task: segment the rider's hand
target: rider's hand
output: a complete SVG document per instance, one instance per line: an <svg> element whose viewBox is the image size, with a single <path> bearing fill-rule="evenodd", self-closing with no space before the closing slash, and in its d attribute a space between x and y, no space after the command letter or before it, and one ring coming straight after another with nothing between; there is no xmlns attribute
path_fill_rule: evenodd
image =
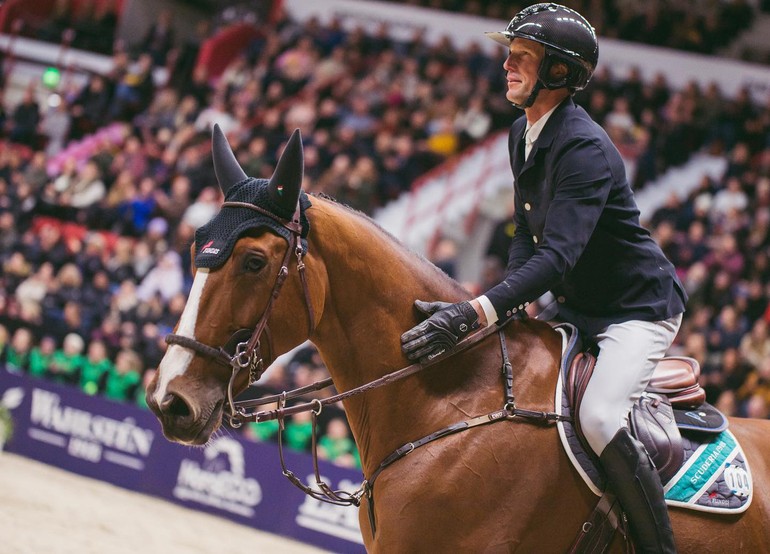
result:
<svg viewBox="0 0 770 554"><path fill-rule="evenodd" d="M406 332L401 336L402 352L412 361L419 360L423 362L429 361L455 346L461 340L471 332L479 327L478 314L468 301L453 304L438 302L424 302L417 299L414 304L417 309L430 317Z"/></svg>

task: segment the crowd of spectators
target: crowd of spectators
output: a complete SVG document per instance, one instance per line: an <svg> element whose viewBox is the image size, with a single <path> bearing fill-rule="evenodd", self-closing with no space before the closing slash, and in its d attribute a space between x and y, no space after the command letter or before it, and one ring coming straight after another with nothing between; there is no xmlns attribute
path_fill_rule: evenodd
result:
<svg viewBox="0 0 770 554"><path fill-rule="evenodd" d="M505 100L502 60L485 55L477 45L458 50L447 40L431 46L417 36L407 42L389 39L385 26L375 35L343 30L338 21L325 26L313 19L302 25L285 17L259 29L259 34L216 80L186 61L196 50L175 56L168 81L159 85L152 80L152 69L176 50L168 43L155 50L147 44L134 57L122 50L114 54L114 70L106 75L92 75L84 85L66 87L47 97L34 85L4 117L0 152L0 357L7 368L79 386L84 392L142 404L144 387L166 349L162 339L180 317L191 281L189 248L195 229L213 217L221 201L209 152L211 127L216 122L224 129L248 175L269 177L279 148L296 126L302 129L305 148L306 191L327 193L369 214L410 187L413 181L452 155L508 126L518 114ZM770 274L770 106L755 105L747 93L725 99L716 85L673 90L662 76L647 84L636 71L620 76L603 68L576 98L607 130L625 157L638 189L668 167L685 162L697 149L731 157L724 179L705 182L691 198L670 201L648 224L681 274L692 298L676 349L700 361L710 398L729 413L767 417L770 399L769 312ZM309 346L269 373L258 392L264 394L321 380L326 371L317 353ZM324 411L322 454L341 463L359 464L347 430L340 429L343 412ZM307 445L309 422L299 419L292 431L292 445ZM261 423L246 430L250 438L274 439L275 429ZM481 290L498 277L503 260L478 283L468 284ZM445 250L436 261L450 273L454 263ZM503 244L511 226L503 221L497 237Z"/></svg>
<svg viewBox="0 0 770 554"><path fill-rule="evenodd" d="M758 109L748 118L742 136L729 151L729 164L725 173L720 179L703 178L698 188L684 199L673 197L653 214L649 223L655 237L676 267L689 295L688 312L677 340L675 353L691 356L699 361L702 369L701 380L709 400L728 414L749 417L770 418L770 304L770 108Z"/></svg>
<svg viewBox="0 0 770 554"><path fill-rule="evenodd" d="M572 7L587 17L602 36L709 54L715 53L751 25L757 11L770 11L770 3L766 0L734 0L699 2L683 0L654 0L642 3L629 0L560 0L562 4ZM58 43L65 41L75 47L107 54L112 52L119 12L114 0L101 0L97 2L77 2L73 0L56 0L52 12L41 25L35 25L35 35L40 39ZM480 16L506 21L531 2L511 2L506 0L388 0L392 2ZM165 55L174 47L175 37L170 10L164 10L161 16L143 35L138 47L151 54L158 66L166 63Z"/></svg>
<svg viewBox="0 0 770 554"><path fill-rule="evenodd" d="M55 0L52 10L42 22L34 21L27 21L21 30L25 34L32 34L41 40L58 43L65 43L75 48L106 54L112 52L119 12L115 0L106 0L79 2L72 0Z"/></svg>
<svg viewBox="0 0 770 554"><path fill-rule="evenodd" d="M643 2L628 0L561 0L557 3L571 7L586 17L601 36L707 54L715 54L737 36L737 34L750 26L758 10L770 11L770 3L747 0L734 0L699 2L684 0L654 0ZM388 0L393 2L481 16L508 21L519 11L534 2L512 2L505 0Z"/></svg>

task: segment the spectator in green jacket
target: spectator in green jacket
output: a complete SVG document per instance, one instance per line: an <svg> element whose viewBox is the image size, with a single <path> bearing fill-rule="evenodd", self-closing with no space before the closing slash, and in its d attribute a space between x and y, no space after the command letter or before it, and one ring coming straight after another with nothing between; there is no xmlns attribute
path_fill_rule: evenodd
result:
<svg viewBox="0 0 770 554"><path fill-rule="evenodd" d="M279 422L276 420L268 420L270 421L256 422L250 422L246 429L246 438L247 438L256 442L267 442L276 440L279 429Z"/></svg>
<svg viewBox="0 0 770 554"><path fill-rule="evenodd" d="M105 343L99 340L94 340L89 345L87 355L83 363L82 370L80 376L80 386L83 391L90 395L96 395L102 387L106 374L113 369L113 365L108 357L108 353Z"/></svg>
<svg viewBox="0 0 770 554"><path fill-rule="evenodd" d="M355 443L351 437L347 424L343 418L335 418L330 420L327 426L326 434L319 439L318 444L318 454L319 458L327 460L337 465L348 467L360 467L360 460Z"/></svg>
<svg viewBox="0 0 770 554"><path fill-rule="evenodd" d="M313 430L312 429L311 412L300 412L286 422L284 434L284 439L288 447L294 450L303 451L309 448Z"/></svg>
<svg viewBox="0 0 770 554"><path fill-rule="evenodd" d="M30 355L29 374L34 377L45 377L52 362L56 348L56 340L51 336L47 335L42 337L38 346L32 349Z"/></svg>
<svg viewBox="0 0 770 554"><path fill-rule="evenodd" d="M139 355L133 350L124 349L117 353L114 368L107 373L104 389L104 395L111 399L124 402L133 401L137 389L142 379L142 361Z"/></svg>
<svg viewBox="0 0 770 554"><path fill-rule="evenodd" d="M47 375L52 380L60 383L77 384L79 379L83 364L85 359L82 355L85 345L83 338L79 335L74 333L70 333L65 336L62 348L54 352L51 362L48 367Z"/></svg>
<svg viewBox="0 0 770 554"><path fill-rule="evenodd" d="M34 338L32 333L27 327L19 327L13 334L6 353L6 368L12 372L24 372L28 371L30 354L32 350L34 342Z"/></svg>

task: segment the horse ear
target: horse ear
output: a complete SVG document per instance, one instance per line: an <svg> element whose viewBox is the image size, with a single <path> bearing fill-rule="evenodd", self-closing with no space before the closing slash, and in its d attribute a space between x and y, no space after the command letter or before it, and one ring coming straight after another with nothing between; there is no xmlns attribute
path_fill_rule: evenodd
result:
<svg viewBox="0 0 770 554"><path fill-rule="evenodd" d="M247 178L247 176L239 164L224 134L218 124L214 124L212 135L212 155L215 173L219 185L225 196L232 185Z"/></svg>
<svg viewBox="0 0 770 554"><path fill-rule="evenodd" d="M300 130L296 128L287 143L281 156L277 163L276 168L268 184L268 191L272 200L288 212L293 212L296 208L300 193L304 170L303 149Z"/></svg>

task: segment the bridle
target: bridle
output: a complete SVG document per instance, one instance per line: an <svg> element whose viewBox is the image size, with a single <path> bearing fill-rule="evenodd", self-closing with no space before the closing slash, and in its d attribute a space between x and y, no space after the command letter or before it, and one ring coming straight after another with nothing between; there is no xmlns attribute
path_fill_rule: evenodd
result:
<svg viewBox="0 0 770 554"><path fill-rule="evenodd" d="M272 336L268 327L268 321L274 305L289 274L289 264L292 253L296 255L298 271L304 294L308 324L308 337L312 334L315 328L315 318L306 278L303 248L301 239L302 229L299 202L292 218L288 221L252 203L232 201L222 203L222 208L245 208L255 211L272 219L290 232L287 248L266 306L253 330L241 329L235 332L223 347L211 347L191 337L175 334L168 334L165 338L165 342L170 345L177 345L191 350L219 364L230 368L232 372L228 385L227 394L228 405L230 412L224 414L232 427L239 428L248 416L235 400L234 388L236 380L242 371L248 370L248 386L255 384L259 379L264 371L273 361ZM262 352L262 338L264 332L270 356L266 358Z"/></svg>
<svg viewBox="0 0 770 554"><path fill-rule="evenodd" d="M552 423L558 421L572 421L569 417L557 413L524 409L516 406L513 390L513 370L508 355L505 337L502 326L490 325L465 338L453 348L429 361L411 364L358 387L324 398L287 407L287 401L334 385L330 378L287 392L265 398L235 401L234 389L236 380L242 371L248 370L248 386L254 385L273 361L273 347L267 322L289 272L288 267L292 252L296 255L298 272L304 292L309 331L308 336L312 335L315 327L315 319L306 278L301 237L302 232L299 203L292 220L286 220L258 206L243 202L224 202L222 207L248 208L269 217L290 231L289 243L264 311L253 330L243 329L234 332L224 347L212 347L192 338L176 334L168 334L165 339L168 344L182 346L232 370L227 392L229 413L222 414L233 428L237 428L248 422L279 421L278 447L282 472L296 487L315 499L338 505L359 505L363 496L368 497L369 517L373 533L376 528L373 507L373 488L375 480L382 471L416 449L437 439L481 425L518 418L537 423ZM501 351L501 371L504 388L503 408L490 413L459 422L407 443L393 452L382 461L371 476L354 492L334 490L321 479L316 448L316 424L323 407L389 384L417 373L481 342L494 334L499 336ZM282 445L282 434L285 418L303 412L312 412L312 450L317 490L305 484L285 464ZM261 341L263 333L267 339L270 356L266 357L262 354ZM276 403L276 410L257 411L255 407Z"/></svg>

